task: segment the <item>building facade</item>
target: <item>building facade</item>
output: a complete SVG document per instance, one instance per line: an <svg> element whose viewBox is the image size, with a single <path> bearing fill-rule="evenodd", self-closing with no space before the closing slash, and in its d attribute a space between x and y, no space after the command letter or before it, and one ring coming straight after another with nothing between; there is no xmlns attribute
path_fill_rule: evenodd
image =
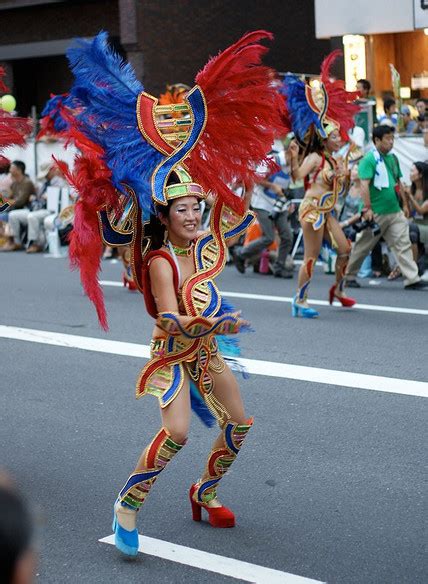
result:
<svg viewBox="0 0 428 584"><path fill-rule="evenodd" d="M280 71L317 73L323 58L337 43L337 39L315 39L314 0L211 0L207 2L199 0L35 0L0 0L0 64L6 67L8 75L7 79L17 100L19 114L27 115L34 105L38 114L51 93L65 93L70 86L71 78L64 53L74 37L92 37L102 29L109 31L113 45L130 60L148 92L158 94L163 91L167 83L181 82L191 85L195 74L209 58L238 39L241 35L250 30L265 29L274 33L275 40L265 62Z"/></svg>

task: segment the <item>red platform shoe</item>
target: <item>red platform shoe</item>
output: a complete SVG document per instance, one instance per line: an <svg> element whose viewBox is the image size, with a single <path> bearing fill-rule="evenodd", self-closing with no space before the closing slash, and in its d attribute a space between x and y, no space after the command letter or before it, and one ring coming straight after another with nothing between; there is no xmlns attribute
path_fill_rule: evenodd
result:
<svg viewBox="0 0 428 584"><path fill-rule="evenodd" d="M123 273L122 278L123 285L126 289L126 286L129 290L130 291L136 291L137 289L137 287L133 280L128 279L126 273Z"/></svg>
<svg viewBox="0 0 428 584"><path fill-rule="evenodd" d="M203 503L196 502L193 497L194 494L198 487L195 484L190 487L189 496L192 509L192 517L194 521L201 521L202 508L206 510L208 514L208 520L211 526L219 528L229 528L235 526L235 517L232 511L226 507L210 507Z"/></svg>
<svg viewBox="0 0 428 584"><path fill-rule="evenodd" d="M356 300L352 298L348 297L341 297L336 295L336 285L334 285L330 288L329 293L329 301L330 305L332 305L335 298L340 302L343 307L349 307L349 308L355 305L356 304Z"/></svg>

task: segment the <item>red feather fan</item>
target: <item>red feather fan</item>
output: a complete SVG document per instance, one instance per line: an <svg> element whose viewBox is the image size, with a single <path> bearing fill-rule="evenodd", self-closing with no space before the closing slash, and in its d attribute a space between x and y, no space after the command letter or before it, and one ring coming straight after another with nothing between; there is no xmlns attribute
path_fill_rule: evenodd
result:
<svg viewBox="0 0 428 584"><path fill-rule="evenodd" d="M330 77L332 65L337 58L342 55L342 51L337 49L328 55L324 60L321 66L321 79L327 91L329 101L326 116L329 119L337 122L340 126L340 130L343 138L347 140L349 139L348 133L354 125L354 117L358 112L360 108L354 102L359 96L358 92L350 92L346 91L343 80L337 80L331 81Z"/></svg>
<svg viewBox="0 0 428 584"><path fill-rule="evenodd" d="M74 168L71 173L66 164L56 159L56 163L63 173L67 180L79 194L75 209L73 229L70 239L70 246L69 251L71 268L80 270L81 282L86 294L95 306L99 321L104 330L108 330L108 325L103 293L98 278L103 247L100 235L97 211L101 210L105 205L114 206L117 202L117 197L111 182L111 173L102 158L103 152L102 148L92 142L74 127L70 127L64 134L69 142L73 142L82 153L76 156Z"/></svg>
<svg viewBox="0 0 428 584"><path fill-rule="evenodd" d="M258 42L266 39L271 40L274 36L264 30L245 34L239 41L209 61L202 71L197 74L195 81L201 88L205 96L209 113L205 130L187 162L190 172L206 191L212 190L228 205L237 211L242 212L242 201L226 186L235 182L238 177L248 187L257 181L257 165L263 161L270 167L271 162L266 156L269 151L275 138L284 135L286 131L284 124L284 102L277 89L274 71L268 67L261 65L261 59L268 49Z"/></svg>

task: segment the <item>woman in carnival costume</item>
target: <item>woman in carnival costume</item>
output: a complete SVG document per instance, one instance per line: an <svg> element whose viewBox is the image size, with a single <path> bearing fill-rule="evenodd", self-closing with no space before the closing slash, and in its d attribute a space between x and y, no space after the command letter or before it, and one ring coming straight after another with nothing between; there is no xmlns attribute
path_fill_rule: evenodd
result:
<svg viewBox="0 0 428 584"><path fill-rule="evenodd" d="M0 152L10 146L16 145L19 146L25 146L27 136L32 132L32 123L31 119L18 117L0 108ZM10 89L4 84L3 79L5 73L4 69L0 66L0 93L7 93ZM0 213L7 212L10 206L9 201L0 194ZM9 161L3 157L3 158L7 163Z"/></svg>
<svg viewBox="0 0 428 584"><path fill-rule="evenodd" d="M335 209L339 196L347 190L349 174L347 166L349 157L352 153L352 147L348 151L347 157L335 159L333 154L340 150L344 141L349 140L348 132L354 125L353 117L359 108L353 104L358 94L345 91L342 80L330 80L330 66L341 51L334 51L322 63L320 84L312 87L296 76L288 73L285 77L282 90L285 96L288 122L297 140L290 144L289 151L291 171L294 180L305 179L305 195L299 210L299 219L303 231L304 249L304 260L298 274L298 289L292 303L292 315L308 318L318 317L319 313L308 306L307 295L314 267L324 239L328 241L337 252L336 271L336 283L330 288L329 301L331 305L335 298L345 307L352 307L356 302L344 294L344 277L351 247L335 215Z"/></svg>
<svg viewBox="0 0 428 584"><path fill-rule="evenodd" d="M245 414L237 382L218 349L217 335L235 335L248 325L221 297L213 280L224 268L227 243L244 232L252 220L243 203L227 186L239 180L250 186L256 179L256 167L265 157L275 136L282 133L281 99L272 80L272 70L261 65L261 57L267 50L259 41L272 38L269 33L258 31L249 34L210 61L196 77L196 84L186 95L183 103L160 105L158 100L145 92L129 64L124 63L108 46L106 33L101 33L91 42L80 40L67 54L76 80L63 107L78 113L69 119L68 137L83 151L76 159L73 174L67 176L79 193L70 250L71 262L80 269L82 282L87 295L95 304L101 325L108 327L101 289L97 280L103 241L112 246L130 246L133 276L136 286L143 294L148 312L155 320L150 359L139 375L136 390L137 398L150 393L159 399L162 427L145 448L134 470L119 492L114 508L114 527L116 547L129 557L138 554L137 514L159 474L186 443L191 407L209 424L216 420L220 427L220 434L214 443L202 475L190 488L189 496L194 520L200 521L202 508L208 513L209 523L215 527L234 527L234 513L221 505L217 497L217 485L235 459L252 424ZM199 234L200 213L199 203L209 191L215 196L209 233Z"/></svg>

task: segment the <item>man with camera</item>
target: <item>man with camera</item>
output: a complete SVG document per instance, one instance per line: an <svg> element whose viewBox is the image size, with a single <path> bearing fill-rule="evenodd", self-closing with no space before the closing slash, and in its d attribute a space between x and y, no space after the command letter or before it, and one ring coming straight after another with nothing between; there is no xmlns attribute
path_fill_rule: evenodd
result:
<svg viewBox="0 0 428 584"><path fill-rule="evenodd" d="M288 211L289 203L292 197L288 191L290 179L286 165L284 148L281 140L276 140L269 155L275 160L281 170L273 175L262 179L255 185L251 201L251 207L255 212L262 232L262 236L243 247L236 249L234 256L234 263L240 273L245 273L246 261L258 256L273 243L275 236L275 228L278 233L280 241L277 257L273 266L274 277L293 278L292 271L286 269L286 259L292 248L293 238L290 224L288 220ZM259 173L262 174L262 168Z"/></svg>
<svg viewBox="0 0 428 584"><path fill-rule="evenodd" d="M404 278L405 289L417 289L425 287L425 283L420 281L417 265L413 259L407 219L400 206L402 198L402 187L400 179L402 175L397 157L391 153L394 143L394 128L386 125L379 125L373 129L373 140L375 149L367 153L360 162L358 171L361 182L361 194L364 204L360 226L361 235L354 245L349 261L346 274L347 286L352 287L361 287L355 278L364 259L372 250L382 236L387 244L394 253ZM402 203L406 211L406 202Z"/></svg>

